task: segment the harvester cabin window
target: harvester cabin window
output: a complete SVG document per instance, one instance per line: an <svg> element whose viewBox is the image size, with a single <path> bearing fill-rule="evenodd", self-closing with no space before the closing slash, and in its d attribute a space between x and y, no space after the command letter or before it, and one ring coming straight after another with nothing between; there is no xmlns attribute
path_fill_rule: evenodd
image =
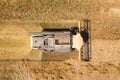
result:
<svg viewBox="0 0 120 80"><path fill-rule="evenodd" d="M69 45L69 43L70 45L69 40L55 40L55 44L58 45Z"/></svg>

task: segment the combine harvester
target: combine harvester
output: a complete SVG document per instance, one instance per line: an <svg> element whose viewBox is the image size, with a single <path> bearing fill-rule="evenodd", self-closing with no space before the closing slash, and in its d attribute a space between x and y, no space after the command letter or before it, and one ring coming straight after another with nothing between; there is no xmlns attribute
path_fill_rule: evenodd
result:
<svg viewBox="0 0 120 80"><path fill-rule="evenodd" d="M79 59L83 60L84 61L89 61L91 58L91 53L90 49L91 51L90 47L91 49L90 44L91 46L90 41L90 21L88 20L83 20L83 25L82 25L78 27L73 27L69 29L45 29L41 32L30 32L31 38L31 48L34 49L38 49L44 52L50 53L54 53L53 52L58 54L58 52L72 52L75 47L79 52Z"/></svg>

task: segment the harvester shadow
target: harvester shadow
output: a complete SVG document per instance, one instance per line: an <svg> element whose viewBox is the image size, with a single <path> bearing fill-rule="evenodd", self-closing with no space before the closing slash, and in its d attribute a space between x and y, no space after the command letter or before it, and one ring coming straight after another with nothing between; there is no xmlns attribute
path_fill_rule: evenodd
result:
<svg viewBox="0 0 120 80"><path fill-rule="evenodd" d="M64 61L70 59L79 60L77 59L78 57L78 52L75 48L72 52L41 52L40 50L36 49L37 50L32 50L28 53L30 54L25 57L20 59L0 59L0 61L36 61L34 62L39 61Z"/></svg>

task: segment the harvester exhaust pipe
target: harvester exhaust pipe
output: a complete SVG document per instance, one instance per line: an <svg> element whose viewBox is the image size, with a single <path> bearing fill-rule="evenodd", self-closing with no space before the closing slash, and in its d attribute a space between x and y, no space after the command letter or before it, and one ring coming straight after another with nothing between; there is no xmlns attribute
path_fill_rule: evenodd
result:
<svg viewBox="0 0 120 80"><path fill-rule="evenodd" d="M80 50L80 54L82 62L83 61L90 61L91 57L91 36L90 38L91 33L90 30L91 32L90 27L91 29L90 24L90 20L86 20L88 19L84 20L83 19L83 23L84 24L80 25L80 35L82 36L83 40L83 44Z"/></svg>

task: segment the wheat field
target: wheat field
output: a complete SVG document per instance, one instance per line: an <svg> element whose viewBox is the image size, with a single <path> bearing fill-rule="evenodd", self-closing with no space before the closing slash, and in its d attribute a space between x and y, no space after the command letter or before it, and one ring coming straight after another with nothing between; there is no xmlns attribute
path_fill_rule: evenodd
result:
<svg viewBox="0 0 120 80"><path fill-rule="evenodd" d="M75 53L69 58L64 59L64 61L40 61L43 57L42 53L38 50L31 50L30 45L30 36L27 32L34 31L42 31L43 27L48 26L46 27L56 26L55 22L55 25L48 23L42 23L40 22L36 23L12 22L2 22L0 28L0 66L0 80L48 80L77 80L81 79L86 80L86 79L95 80L99 80L103 79L110 80L114 80L115 77L117 79L115 80L119 80L120 76L120 57L120 45L120 38L118 34L120 34L119 27L117 23L116 23L114 28L112 28L107 31L108 27L102 27L100 28L96 27L92 27L91 30L91 34L92 44L91 42L92 48L92 60L89 62L84 62L80 61L71 57L75 54L77 59L78 57ZM91 22L91 26L97 25L102 26L98 24L100 23ZM100 36L103 34L104 32L104 36ZM62 56L60 57L65 57L66 55ZM113 36L109 36L107 35L112 35ZM66 25L65 23L64 28ZM58 25L60 25L60 24L56 24Z"/></svg>
<svg viewBox="0 0 120 80"><path fill-rule="evenodd" d="M0 0L0 80L120 80L120 29L119 31L120 25L120 0ZM32 50L30 47L30 36L27 32L36 31L41 31L45 28L69 28L72 26L76 26L78 25L74 22L81 20L86 19L86 18L91 20L91 32L92 58L90 62L83 62L73 58L74 56L78 58L79 57L75 54L79 52L78 51L71 53L73 55L69 58L67 58L61 61L40 61L44 56L42 52L38 50ZM68 57L68 54L65 55L61 58ZM49 58L52 56L48 56ZM58 58L60 57L55 57Z"/></svg>

